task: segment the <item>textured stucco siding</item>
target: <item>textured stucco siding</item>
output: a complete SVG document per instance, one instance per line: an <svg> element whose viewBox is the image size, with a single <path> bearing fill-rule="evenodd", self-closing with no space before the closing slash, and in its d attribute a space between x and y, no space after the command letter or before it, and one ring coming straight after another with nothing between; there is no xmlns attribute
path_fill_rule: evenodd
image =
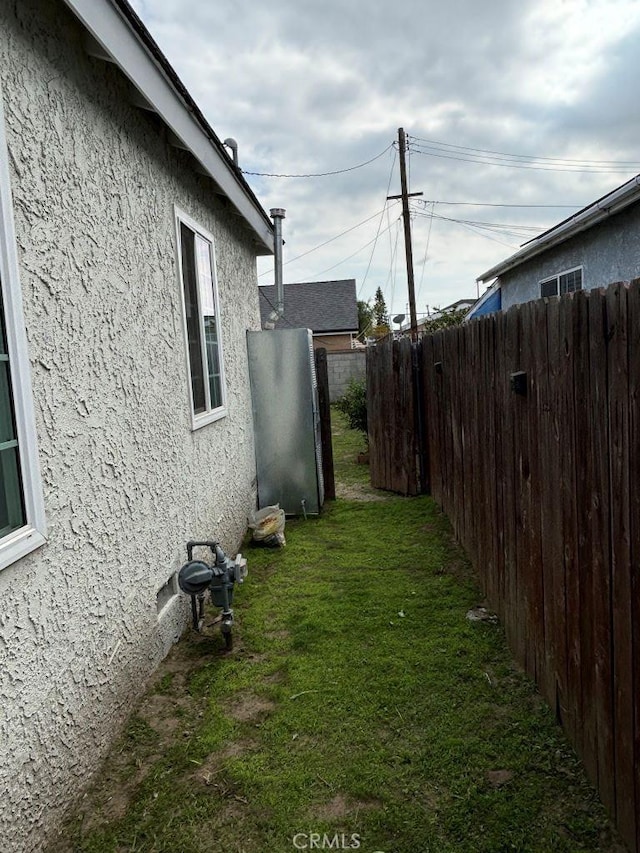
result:
<svg viewBox="0 0 640 853"><path fill-rule="evenodd" d="M255 468L245 331L260 328L255 258L248 234L207 180L194 174L186 154L168 147L164 128L152 115L138 111L128 101L129 85L114 67L85 55L80 27L62 2L24 0L0 4L0 71L10 163L16 232L49 543L0 572L0 737L2 743L0 825L3 853L39 851L67 805L85 786L149 676L186 625L186 607L177 595L158 615L156 594L184 561L188 538L219 538L226 550L236 553L255 499ZM229 416L192 432L174 221L174 203L215 236Z"/></svg>
<svg viewBox="0 0 640 853"><path fill-rule="evenodd" d="M522 265L513 271L500 276L502 295L502 309L506 310L512 305L540 298L540 281L571 268L583 266L583 289L604 287L614 282L634 279L640 276L640 204L636 204L616 215Z"/></svg>
<svg viewBox="0 0 640 853"><path fill-rule="evenodd" d="M364 381L366 377L366 350L351 350L346 352L327 352L327 360L330 402L334 402L345 394L351 380L355 379Z"/></svg>

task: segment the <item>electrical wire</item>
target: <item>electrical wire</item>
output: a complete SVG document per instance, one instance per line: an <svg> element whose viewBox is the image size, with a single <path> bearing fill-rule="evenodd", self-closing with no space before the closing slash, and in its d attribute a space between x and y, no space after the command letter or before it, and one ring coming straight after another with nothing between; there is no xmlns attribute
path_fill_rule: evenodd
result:
<svg viewBox="0 0 640 853"><path fill-rule="evenodd" d="M458 221L456 220L449 220L459 225L463 228L479 236L485 237L485 238L504 246L510 249L517 249L520 247L517 245L510 244L491 236L474 227Z"/></svg>
<svg viewBox="0 0 640 853"><path fill-rule="evenodd" d="M387 207L385 204L385 208L377 212L366 219L353 226L324 242L283 263L283 267L298 260L338 239L370 221L384 212ZM259 278L270 274L273 270L267 270L258 276Z"/></svg>
<svg viewBox="0 0 640 853"><path fill-rule="evenodd" d="M453 149L465 152L472 152L475 154L484 154L495 155L501 157L530 161L556 163L564 165L570 164L587 165L607 165L640 167L640 161L593 160L585 159L557 158L552 158L535 155L524 155L501 152L485 149L463 146L416 137L410 136L410 140L427 143L427 147L434 146L441 146L445 149Z"/></svg>
<svg viewBox="0 0 640 853"><path fill-rule="evenodd" d="M498 207L509 208L538 209L540 208L547 209L565 208L570 209L580 209L584 207L584 204L560 204L556 205L544 204L535 204L531 205L507 203L484 203L474 202L413 199L412 201L426 206L430 204L436 204L456 206Z"/></svg>
<svg viewBox="0 0 640 853"><path fill-rule="evenodd" d="M447 221L457 222L491 230L502 231L511 233L513 235L517 235L520 231L524 237L528 233L539 234L545 230L543 226L535 226L521 225L509 223L498 223L475 220L459 219L452 217L447 217L439 214L416 211L415 214L422 217L433 217Z"/></svg>
<svg viewBox="0 0 640 853"><path fill-rule="evenodd" d="M517 162L509 161L495 157L487 157L467 155L462 152L457 152L452 149L447 149L417 147L413 149L417 154L479 165L508 167L518 169L583 174L620 174L629 172L629 168L623 169L607 169L551 166L543 165L535 165L536 160Z"/></svg>
<svg viewBox="0 0 640 853"><path fill-rule="evenodd" d="M416 298L416 304L419 302L425 273L427 258L434 216L434 207L435 203L432 203L431 213L429 217L429 224L424 256L423 260L421 277Z"/></svg>
<svg viewBox="0 0 640 853"><path fill-rule="evenodd" d="M340 261L330 267L315 274L312 278L317 279L319 277L341 265L354 257L371 245L376 243L381 233L384 234L388 229L385 228L383 232L378 232L374 238L363 246L361 247L350 255L344 258Z"/></svg>
<svg viewBox="0 0 640 853"><path fill-rule="evenodd" d="M278 309L269 298L265 292L265 286L258 288L259 292L261 295L274 311L278 314ZM294 324L291 323L286 317L284 313L278 316L277 322L282 321L291 328L295 328Z"/></svg>
<svg viewBox="0 0 640 853"><path fill-rule="evenodd" d="M357 298L359 298L366 282L371 266L378 238L380 234L380 230L384 216L384 209L383 211L378 226L376 236L373 242L373 246L368 265L363 279L358 290ZM392 143L391 147L394 149L394 154L391 165L387 189L385 196L386 200L385 209L387 209L389 200L388 197L397 158L397 152Z"/></svg>
<svg viewBox="0 0 640 853"><path fill-rule="evenodd" d="M370 159L354 166L322 173L296 174L286 174L264 173L240 170L245 175L280 178L313 178L331 176L346 173L357 170L372 163L377 160L389 151L394 146L391 142L382 152Z"/></svg>
<svg viewBox="0 0 640 853"><path fill-rule="evenodd" d="M389 273L383 291L383 293L386 289L391 279L391 293L389 305L391 312L393 311L393 307L397 280L397 254L400 230L400 221L399 217L396 221L396 233L390 257L390 266Z"/></svg>

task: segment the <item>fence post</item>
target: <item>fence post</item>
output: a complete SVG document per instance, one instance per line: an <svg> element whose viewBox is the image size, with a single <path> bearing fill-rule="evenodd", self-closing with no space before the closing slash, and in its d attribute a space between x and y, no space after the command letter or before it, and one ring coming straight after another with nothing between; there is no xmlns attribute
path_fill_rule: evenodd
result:
<svg viewBox="0 0 640 853"><path fill-rule="evenodd" d="M319 348L314 352L318 392L318 401L320 424L322 459L322 469L324 484L324 494L326 500L334 500L336 496L332 444L331 421L327 356L326 348Z"/></svg>
<svg viewBox="0 0 640 853"><path fill-rule="evenodd" d="M412 344L412 382L414 398L415 426L415 445L417 456L419 480L418 485L418 493L430 494L430 477L425 422L423 360L422 341L420 340Z"/></svg>

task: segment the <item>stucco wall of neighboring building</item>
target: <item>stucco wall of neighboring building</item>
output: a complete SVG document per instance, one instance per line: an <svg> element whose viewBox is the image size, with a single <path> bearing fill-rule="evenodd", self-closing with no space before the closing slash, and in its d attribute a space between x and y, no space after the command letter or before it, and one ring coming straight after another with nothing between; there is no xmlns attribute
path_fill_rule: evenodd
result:
<svg viewBox="0 0 640 853"><path fill-rule="evenodd" d="M24 0L0 5L0 71L11 172L17 242L48 529L48 543L0 573L0 741L2 745L0 823L3 853L39 851L69 802L85 786L149 676L185 627L187 608L177 595L158 613L157 594L185 560L188 538L220 538L224 548L235 554L255 500L255 465L245 337L246 328L259 329L255 256L246 230L205 178L193 173L186 154L169 147L161 123L128 104L129 85L114 67L85 55L80 27L62 2ZM192 432L180 289L177 272L174 203L215 236L228 400L228 417Z"/></svg>
<svg viewBox="0 0 640 853"><path fill-rule="evenodd" d="M506 310L512 305L540 298L540 281L571 268L583 266L583 288L590 289L606 286L617 281L630 280L640 276L640 204L635 204L600 224L543 253L500 277L502 293L502 309Z"/></svg>
<svg viewBox="0 0 640 853"><path fill-rule="evenodd" d="M355 379L364 381L366 377L366 349L341 352L327 352L327 360L329 387L330 402L334 402L345 394L351 380Z"/></svg>

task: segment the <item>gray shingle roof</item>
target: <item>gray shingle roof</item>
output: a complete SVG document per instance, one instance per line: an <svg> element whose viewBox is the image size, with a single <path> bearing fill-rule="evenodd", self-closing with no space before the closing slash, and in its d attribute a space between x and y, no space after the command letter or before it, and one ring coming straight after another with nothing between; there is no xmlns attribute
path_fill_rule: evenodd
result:
<svg viewBox="0 0 640 853"><path fill-rule="evenodd" d="M358 331L358 315L355 278L346 280L284 284L284 317L278 321L275 328L309 328L314 332L325 332ZM275 285L259 287L261 319L263 326L277 302L277 297Z"/></svg>

